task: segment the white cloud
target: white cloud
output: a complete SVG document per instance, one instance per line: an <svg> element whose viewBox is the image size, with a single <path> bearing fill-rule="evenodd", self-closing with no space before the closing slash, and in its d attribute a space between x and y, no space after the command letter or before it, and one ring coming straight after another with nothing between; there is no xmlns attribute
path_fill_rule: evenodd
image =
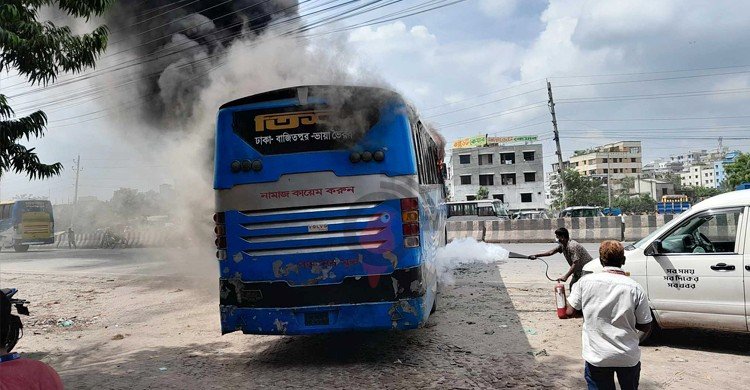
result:
<svg viewBox="0 0 750 390"><path fill-rule="evenodd" d="M518 6L518 0L480 0L478 4L481 11L490 16L499 19L506 19L514 14Z"/></svg>

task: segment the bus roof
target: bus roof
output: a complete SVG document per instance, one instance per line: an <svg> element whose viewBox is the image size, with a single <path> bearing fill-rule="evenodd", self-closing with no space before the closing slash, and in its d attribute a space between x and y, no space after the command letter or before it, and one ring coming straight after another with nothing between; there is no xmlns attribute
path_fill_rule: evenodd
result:
<svg viewBox="0 0 750 390"><path fill-rule="evenodd" d="M299 98L302 93L307 94L310 89L327 93L347 93L351 94L355 92L375 94L385 97L396 99L402 102L405 100L397 93L383 88L372 87L356 86L318 85L306 85L268 91L227 102L219 108L221 109L251 104L280 100Z"/></svg>
<svg viewBox="0 0 750 390"><path fill-rule="evenodd" d="M480 203L487 203L502 202L498 199L493 199L491 200L480 200L460 201L456 201L446 202L446 204L461 204Z"/></svg>

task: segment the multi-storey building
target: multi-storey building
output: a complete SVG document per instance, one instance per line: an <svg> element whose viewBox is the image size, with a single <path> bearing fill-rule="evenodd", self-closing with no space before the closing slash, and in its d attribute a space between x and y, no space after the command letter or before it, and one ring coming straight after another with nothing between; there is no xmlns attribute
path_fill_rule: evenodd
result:
<svg viewBox="0 0 750 390"><path fill-rule="evenodd" d="M560 193L561 189L561 183L560 183L558 171L560 171L559 166L559 162L552 163L552 171L545 173L545 203L549 206L554 202L556 195ZM570 161L563 161L563 170L567 170L570 166Z"/></svg>
<svg viewBox="0 0 750 390"><path fill-rule="evenodd" d="M725 166L735 162L742 152L739 151L731 151L724 155L722 159L714 162L715 187L718 188L722 185L723 182L726 178Z"/></svg>
<svg viewBox="0 0 750 390"><path fill-rule="evenodd" d="M545 209L543 159L542 144L528 144L526 145L504 145L457 149L452 149L451 168L452 200L475 200L480 187L485 187L489 192L489 199L498 199L508 204L509 210L536 209Z"/></svg>
<svg viewBox="0 0 750 390"><path fill-rule="evenodd" d="M642 172L642 150L640 141L622 141L604 145L581 151L576 151L574 155L570 159L570 166L581 174L587 176L599 177L607 179L616 188L621 180L626 177L638 177Z"/></svg>
<svg viewBox="0 0 750 390"><path fill-rule="evenodd" d="M701 187L715 188L716 186L714 167L700 164L690 165L687 171L681 173L680 176L682 186Z"/></svg>
<svg viewBox="0 0 750 390"><path fill-rule="evenodd" d="M649 194L655 201L660 201L662 196L675 194L674 184L668 181L653 179L648 179L638 178L633 182L633 187L630 191L631 194Z"/></svg>

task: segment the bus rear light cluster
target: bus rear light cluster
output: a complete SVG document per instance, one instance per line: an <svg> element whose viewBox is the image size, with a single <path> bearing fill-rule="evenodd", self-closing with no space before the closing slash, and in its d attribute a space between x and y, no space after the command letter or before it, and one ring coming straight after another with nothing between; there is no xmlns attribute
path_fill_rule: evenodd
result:
<svg viewBox="0 0 750 390"><path fill-rule="evenodd" d="M404 238L404 247L409 248L414 248L420 246L419 236L420 232L419 217L419 206L418 199L414 198L403 198L401 202L402 230Z"/></svg>
<svg viewBox="0 0 750 390"><path fill-rule="evenodd" d="M361 153L357 152L352 152L349 158L351 163L357 163L361 161L366 162L374 161L379 162L384 161L385 155L383 150L378 150L374 152L366 151Z"/></svg>
<svg viewBox="0 0 750 390"><path fill-rule="evenodd" d="M230 165L231 170L233 173L237 173L241 171L247 172L252 171L258 172L262 170L263 166L262 162L259 160L234 160Z"/></svg>
<svg viewBox="0 0 750 390"><path fill-rule="evenodd" d="M225 213L223 212L215 213L213 218L215 223L214 231L216 236L215 241L215 245L217 249L216 255L217 259L222 260L226 259L226 255L227 241L226 236Z"/></svg>

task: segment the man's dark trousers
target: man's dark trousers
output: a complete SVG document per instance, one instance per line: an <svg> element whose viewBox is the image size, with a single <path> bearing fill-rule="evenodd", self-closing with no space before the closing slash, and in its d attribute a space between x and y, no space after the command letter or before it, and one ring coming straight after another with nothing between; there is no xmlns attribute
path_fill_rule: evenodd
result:
<svg viewBox="0 0 750 390"><path fill-rule="evenodd" d="M585 377L589 390L616 390L614 379L615 374L616 374L621 390L634 390L638 389L641 363L639 362L636 366L630 367L597 367L586 362L585 367Z"/></svg>

